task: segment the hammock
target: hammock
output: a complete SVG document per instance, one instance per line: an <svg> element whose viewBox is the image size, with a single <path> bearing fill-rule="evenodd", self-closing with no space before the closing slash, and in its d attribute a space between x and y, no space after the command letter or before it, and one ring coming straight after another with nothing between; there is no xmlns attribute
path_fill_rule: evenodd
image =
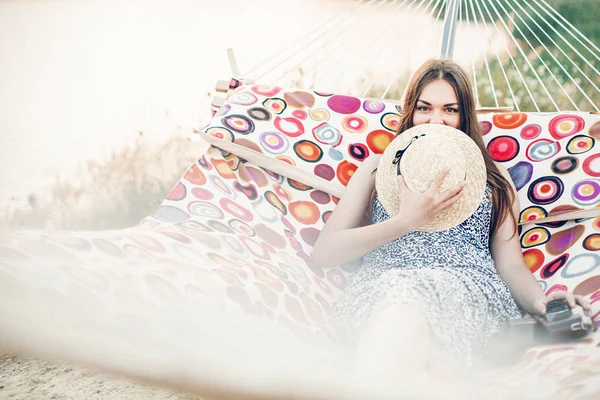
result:
<svg viewBox="0 0 600 400"><path fill-rule="evenodd" d="M195 132L211 146L185 173L156 211L133 228L98 232L3 231L0 235L0 342L5 349L68 359L133 377L218 398L395 398L409 387L389 388L366 386L348 380L346 355L330 358L318 349L331 349L332 333L328 322L333 308L356 264L320 269L309 260L311 248L357 166L370 154L383 152L398 123L397 102L266 84L256 84L247 79L231 79L209 125ZM479 115L486 144L493 158L507 167L517 188L521 206L519 235L525 261L546 292L569 290L592 301L594 323L600 326L600 179L600 117L598 113L572 110L546 113L530 112L488 113ZM551 395L591 396L598 391L599 332L579 340L530 348L512 367L481 371L478 377L491 390L533 390ZM430 1L425 9L434 15L442 5ZM470 10L463 1L456 12ZM392 1L369 6L389 7Z"/></svg>

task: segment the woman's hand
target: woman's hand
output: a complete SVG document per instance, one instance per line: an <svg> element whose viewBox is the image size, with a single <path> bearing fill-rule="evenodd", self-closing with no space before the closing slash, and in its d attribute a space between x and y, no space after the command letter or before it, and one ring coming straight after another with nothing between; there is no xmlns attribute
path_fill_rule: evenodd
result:
<svg viewBox="0 0 600 400"><path fill-rule="evenodd" d="M398 176L398 180L400 199L400 210L396 217L400 219L409 226L413 230L428 223L436 217L443 211L452 206L462 196L464 187L467 186L465 182L438 194L438 189L451 169L446 168L436 177L428 189L425 193L414 192L409 189L401 175Z"/></svg>
<svg viewBox="0 0 600 400"><path fill-rule="evenodd" d="M555 291L544 297L539 299L535 300L534 305L534 309L541 315L546 315L546 304L552 300L561 299L566 299L570 308L574 307L578 304L586 311L590 311L590 305L588 301L582 296L578 295L574 295L570 292L564 291Z"/></svg>

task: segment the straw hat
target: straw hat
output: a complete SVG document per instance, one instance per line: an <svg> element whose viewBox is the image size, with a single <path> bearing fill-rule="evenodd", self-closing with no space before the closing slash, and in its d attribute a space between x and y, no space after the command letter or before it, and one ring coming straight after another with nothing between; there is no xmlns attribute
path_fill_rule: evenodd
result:
<svg viewBox="0 0 600 400"><path fill-rule="evenodd" d="M451 169L438 190L442 192L453 187L466 180L467 184L460 199L451 207L445 210L433 220L417 229L421 231L440 231L449 229L463 222L475 212L482 200L486 187L487 174L484 160L480 149L471 138L460 130L442 124L421 124L407 130L400 134L388 145L379 162L376 174L376 188L379 199L390 216L397 215L400 206L399 187L396 176L401 173L408 188L416 192L425 192L439 173L446 168Z"/></svg>

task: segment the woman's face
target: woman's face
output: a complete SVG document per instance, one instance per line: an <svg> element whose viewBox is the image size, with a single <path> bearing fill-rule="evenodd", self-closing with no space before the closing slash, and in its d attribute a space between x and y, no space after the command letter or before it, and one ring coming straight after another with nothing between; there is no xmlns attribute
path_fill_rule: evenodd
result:
<svg viewBox="0 0 600 400"><path fill-rule="evenodd" d="M431 82L424 87L418 99L416 107L413 116L413 126L428 123L434 123L447 125L452 127L458 129L460 125L459 106L457 97L453 86L445 80L440 79Z"/></svg>

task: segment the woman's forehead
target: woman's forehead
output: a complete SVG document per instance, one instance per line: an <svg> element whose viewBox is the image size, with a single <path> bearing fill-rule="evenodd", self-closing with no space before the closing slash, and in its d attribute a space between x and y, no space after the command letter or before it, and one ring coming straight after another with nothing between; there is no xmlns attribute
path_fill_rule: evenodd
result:
<svg viewBox="0 0 600 400"><path fill-rule="evenodd" d="M440 103L445 104L459 103L453 86L448 82L444 80L436 80L427 84L423 89L417 99L432 104Z"/></svg>

